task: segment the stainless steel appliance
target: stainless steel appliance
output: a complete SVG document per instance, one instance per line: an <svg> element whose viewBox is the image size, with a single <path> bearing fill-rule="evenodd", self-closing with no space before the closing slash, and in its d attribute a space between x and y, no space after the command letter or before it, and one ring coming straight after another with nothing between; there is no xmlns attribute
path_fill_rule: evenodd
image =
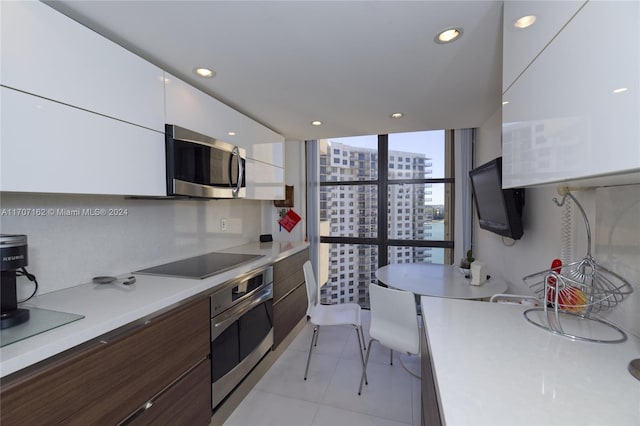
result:
<svg viewBox="0 0 640 426"><path fill-rule="evenodd" d="M205 198L242 198L246 194L244 173L245 167L245 150L226 142L174 125L167 124L165 128L167 196L185 196Z"/></svg>
<svg viewBox="0 0 640 426"><path fill-rule="evenodd" d="M169 276L182 278L203 279L234 268L243 264L258 259L264 255L239 254L235 253L213 252L210 253L186 259L157 266L137 271L135 273L147 275Z"/></svg>
<svg viewBox="0 0 640 426"><path fill-rule="evenodd" d="M270 349L273 345L273 267L267 266L253 270L234 279L217 286L211 296L211 323L212 405L213 409L235 388ZM197 279L206 278L234 268L244 263L250 262L264 256L245 254L213 252L206 254L146 269L135 272L141 274Z"/></svg>
<svg viewBox="0 0 640 426"><path fill-rule="evenodd" d="M251 272L243 276L217 287L211 298L211 351L212 373L212 407L214 408L235 388L270 349L273 343L273 268L269 266Z"/></svg>
<svg viewBox="0 0 640 426"><path fill-rule="evenodd" d="M29 310L17 307L16 277L20 269L24 275L27 272L24 268L28 263L27 235L15 235L1 234L0 239L1 265L0 263L1 276L0 287L1 291L0 298L1 307L0 320L0 328L3 329L15 326L29 320Z"/></svg>

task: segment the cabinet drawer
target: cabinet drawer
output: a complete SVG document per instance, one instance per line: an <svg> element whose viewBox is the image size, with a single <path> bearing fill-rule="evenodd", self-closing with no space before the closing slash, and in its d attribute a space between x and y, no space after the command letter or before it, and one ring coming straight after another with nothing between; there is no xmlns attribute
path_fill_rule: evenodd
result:
<svg viewBox="0 0 640 426"><path fill-rule="evenodd" d="M306 286L302 284L286 297L274 304L274 348L278 346L305 315L307 307L307 301Z"/></svg>
<svg viewBox="0 0 640 426"><path fill-rule="evenodd" d="M201 425L205 426L209 424L211 419L211 386L210 363L208 359L201 362L197 367L152 401L153 405L141 414L130 421L128 425L190 425L194 426Z"/></svg>
<svg viewBox="0 0 640 426"><path fill-rule="evenodd" d="M115 337L106 336L106 343L93 345L86 349L69 355L50 365L45 364L34 372L2 383L1 402L2 406L1 423L9 425L18 424L113 424L125 418L207 356L209 352L209 298L200 298L192 302L153 318L147 323Z"/></svg>
<svg viewBox="0 0 640 426"><path fill-rule="evenodd" d="M278 262L274 266L274 303L276 303L288 293L302 283L304 283L303 263L309 259L309 250L306 249L300 252Z"/></svg>

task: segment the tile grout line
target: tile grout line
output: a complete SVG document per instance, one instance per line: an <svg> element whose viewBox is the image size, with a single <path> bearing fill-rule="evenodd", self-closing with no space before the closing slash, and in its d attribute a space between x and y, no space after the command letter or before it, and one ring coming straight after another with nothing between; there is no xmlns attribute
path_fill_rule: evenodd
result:
<svg viewBox="0 0 640 426"><path fill-rule="evenodd" d="M323 399L324 400L332 381L335 374L336 374L338 367L339 364L342 359L342 354L344 351L345 346L346 348L346 340L345 342L341 352L340 351L340 355L337 356L337 361L335 364L331 373L331 377L330 378L327 382L327 384L320 397L318 403L322 403Z"/></svg>

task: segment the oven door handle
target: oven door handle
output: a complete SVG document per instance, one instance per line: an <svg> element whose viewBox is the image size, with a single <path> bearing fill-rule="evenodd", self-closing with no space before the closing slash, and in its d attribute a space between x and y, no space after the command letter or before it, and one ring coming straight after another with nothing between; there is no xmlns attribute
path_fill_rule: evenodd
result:
<svg viewBox="0 0 640 426"><path fill-rule="evenodd" d="M215 317L211 321L211 340L213 341L244 314L256 306L270 299L273 299L273 289L271 283L269 285L255 293L252 297Z"/></svg>

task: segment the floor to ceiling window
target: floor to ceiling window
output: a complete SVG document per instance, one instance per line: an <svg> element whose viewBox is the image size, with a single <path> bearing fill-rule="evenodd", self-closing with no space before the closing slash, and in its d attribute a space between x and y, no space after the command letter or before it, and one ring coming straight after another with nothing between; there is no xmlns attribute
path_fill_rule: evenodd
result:
<svg viewBox="0 0 640 426"><path fill-rule="evenodd" d="M369 301L367 289L369 283L376 282L375 272L378 267L391 263L414 263L418 262L448 264L452 262L453 234L453 207L452 131L430 131L319 140L320 182L320 249L328 263L319 267L328 269L328 279L321 291L322 303L357 303L368 308Z"/></svg>

